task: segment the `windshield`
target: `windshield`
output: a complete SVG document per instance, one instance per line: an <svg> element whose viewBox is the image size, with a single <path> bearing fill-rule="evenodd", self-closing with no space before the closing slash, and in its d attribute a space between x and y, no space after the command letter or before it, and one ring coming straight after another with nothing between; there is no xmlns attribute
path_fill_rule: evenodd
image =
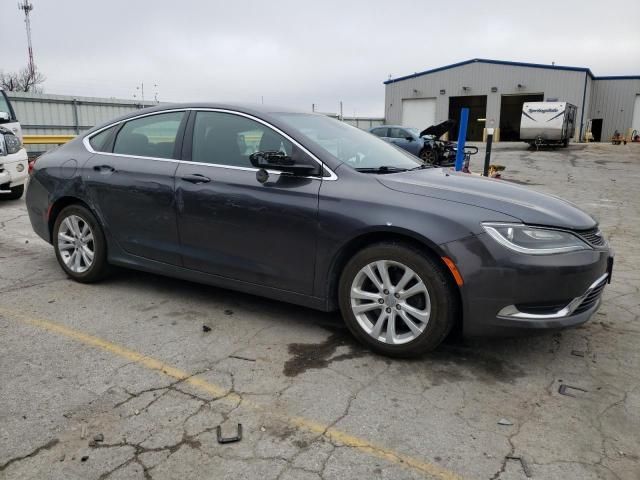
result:
<svg viewBox="0 0 640 480"><path fill-rule="evenodd" d="M406 130L410 131L410 132L419 137L420 135L420 130L419 130L415 128L406 128Z"/></svg>
<svg viewBox="0 0 640 480"><path fill-rule="evenodd" d="M5 112L9 114L9 116L13 119L14 115L12 110L5 95L4 91L0 91L0 112Z"/></svg>
<svg viewBox="0 0 640 480"><path fill-rule="evenodd" d="M365 171L381 171L378 173L388 173L416 168L422 165L419 159L369 133L334 119L319 114L279 113L274 113L273 116L283 121L319 145L328 153L356 170Z"/></svg>

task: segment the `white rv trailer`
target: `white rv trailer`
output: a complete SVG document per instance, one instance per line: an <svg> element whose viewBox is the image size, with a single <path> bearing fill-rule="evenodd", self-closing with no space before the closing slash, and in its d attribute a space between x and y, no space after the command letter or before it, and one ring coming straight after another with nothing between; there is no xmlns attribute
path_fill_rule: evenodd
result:
<svg viewBox="0 0 640 480"><path fill-rule="evenodd" d="M545 145L561 145L566 147L575 133L575 127L577 107L567 102L528 102L523 104L523 108L520 129L520 139L532 145L538 146Z"/></svg>

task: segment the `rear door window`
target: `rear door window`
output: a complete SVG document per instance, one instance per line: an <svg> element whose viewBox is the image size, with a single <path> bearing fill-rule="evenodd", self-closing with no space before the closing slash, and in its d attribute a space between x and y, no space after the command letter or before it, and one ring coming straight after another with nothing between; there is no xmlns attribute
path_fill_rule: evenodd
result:
<svg viewBox="0 0 640 480"><path fill-rule="evenodd" d="M397 128L393 127L395 128L390 128L389 137L392 138L400 139L404 139L411 135L402 128Z"/></svg>
<svg viewBox="0 0 640 480"><path fill-rule="evenodd" d="M93 136L88 140L94 150L98 152L110 152L110 144L112 143L110 140L112 135L119 125L115 125Z"/></svg>
<svg viewBox="0 0 640 480"><path fill-rule="evenodd" d="M387 135L387 128L375 128L377 129L373 129L371 133L379 137L386 137Z"/></svg>
<svg viewBox="0 0 640 480"><path fill-rule="evenodd" d="M185 112L170 112L143 117L126 122L119 131L114 144L113 153L128 155L161 158L174 158L174 152L177 134Z"/></svg>

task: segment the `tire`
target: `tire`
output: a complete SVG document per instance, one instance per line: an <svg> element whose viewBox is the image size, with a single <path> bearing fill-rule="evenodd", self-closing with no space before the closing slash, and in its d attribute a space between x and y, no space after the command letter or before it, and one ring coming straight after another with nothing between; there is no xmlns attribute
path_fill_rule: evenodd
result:
<svg viewBox="0 0 640 480"><path fill-rule="evenodd" d="M431 165L433 166L437 164L438 160L438 155L436 150L428 148L424 148L419 155L420 159L427 165Z"/></svg>
<svg viewBox="0 0 640 480"><path fill-rule="evenodd" d="M90 283L99 281L109 273L109 266L107 262L107 252L106 243L103 231L95 216L84 206L75 204L65 207L57 216L54 226L52 239L57 260L66 274L74 280L83 283ZM88 254L92 251L93 257Z"/></svg>
<svg viewBox="0 0 640 480"><path fill-rule="evenodd" d="M458 309L458 302L455 288L444 267L418 249L402 243L388 242L373 245L357 253L346 265L341 275L339 286L339 303L341 312L347 326L353 335L372 350L383 355L394 357L415 357L435 349L444 339L451 330L456 320ZM380 268L387 268L390 289L383 289L384 283ZM393 288L400 285L404 276L414 274L396 293ZM405 294L415 290L419 293L402 298ZM420 279L427 293L421 291ZM411 329L407 317L416 328ZM378 285L371 279L372 274L377 280ZM390 334L390 322L395 325Z"/></svg>
<svg viewBox="0 0 640 480"><path fill-rule="evenodd" d="M16 200L21 198L23 194L25 189L24 185L20 185L10 189L12 193L9 193L3 196L5 199L10 200Z"/></svg>

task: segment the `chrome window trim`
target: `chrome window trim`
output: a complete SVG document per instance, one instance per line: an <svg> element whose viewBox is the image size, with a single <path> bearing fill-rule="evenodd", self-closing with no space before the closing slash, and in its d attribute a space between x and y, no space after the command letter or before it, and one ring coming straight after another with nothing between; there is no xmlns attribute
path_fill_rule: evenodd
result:
<svg viewBox="0 0 640 480"><path fill-rule="evenodd" d="M228 109L199 107L191 107L187 108L182 108L170 109L146 113L131 117L111 123L88 135L84 136L82 142L85 148L91 153L112 156L144 159L174 162L197 165L203 165L236 170L240 170L257 172L260 169L253 167L243 167L202 162L197 162L174 159L121 154L117 153L95 151L89 142L91 138L105 130L119 124L144 117L166 113L179 112L196 111L194 112L204 111L226 113L241 116L253 120L266 126L284 137L302 150L316 162L318 163L325 172L329 173L329 176L305 176L300 178L316 179L324 181L334 181L338 179L337 175L326 165L304 146L280 129L269 123L259 118L249 114ZM271 170L267 170L271 174L280 175L286 172Z"/></svg>
<svg viewBox="0 0 640 480"><path fill-rule="evenodd" d="M522 312L514 305L510 305L501 309L496 316L504 318L526 319L541 320L558 319L570 316L581 304L586 297L596 288L606 281L609 275L607 272L601 276L589 286L585 293L573 299L566 306L554 313L542 314L535 314Z"/></svg>

